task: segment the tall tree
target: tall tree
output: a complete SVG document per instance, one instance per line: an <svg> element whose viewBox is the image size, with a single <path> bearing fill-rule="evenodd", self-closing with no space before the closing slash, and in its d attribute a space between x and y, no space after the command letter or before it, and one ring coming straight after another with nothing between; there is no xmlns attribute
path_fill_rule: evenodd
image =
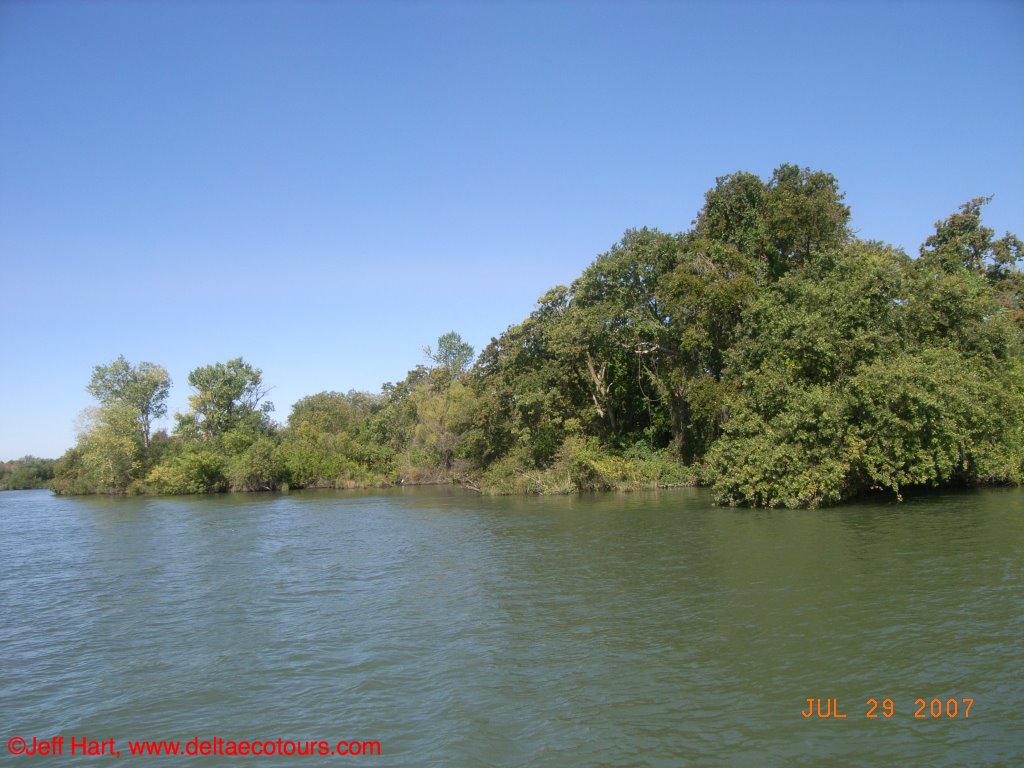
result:
<svg viewBox="0 0 1024 768"><path fill-rule="evenodd" d="M716 187L707 193L704 207L697 218L695 231L698 236L732 245L759 264L761 279L769 281L776 280L791 268L806 262L817 254L845 243L850 237L849 227L850 210L842 201L844 197L833 175L785 163L775 170L767 184L751 173L738 173L717 179Z"/></svg>
<svg viewBox="0 0 1024 768"><path fill-rule="evenodd" d="M870 489L890 489L898 494L906 486L957 482L1019 482L1024 474L1024 406L1018 336L1009 320L999 314L992 290L980 275L961 266L947 274L922 260L912 261L901 252L868 244L853 244L793 270L763 290L744 314L742 332L730 353L725 381L735 386L729 421L706 459L720 501L760 505L812 506L844 500Z"/></svg>
<svg viewBox="0 0 1024 768"><path fill-rule="evenodd" d="M269 427L269 414L273 409L271 402L262 402L268 390L262 380L262 372L239 357L224 363L218 363L195 369L189 375L188 380L195 393L189 397L190 411L185 414L178 414L178 432L184 435L207 439L221 436L238 427L248 427L255 431Z"/></svg>
<svg viewBox="0 0 1024 768"><path fill-rule="evenodd" d="M436 350L426 345L423 352L435 365L413 391L412 400L416 414L416 425L412 434L412 442L430 462L447 474L452 470L456 456L462 444L462 435L469 428L474 407L474 391L462 382L474 356L474 350L457 332L451 331L438 338Z"/></svg>
<svg viewBox="0 0 1024 768"><path fill-rule="evenodd" d="M87 390L105 407L118 404L132 410L144 446L148 449L153 421L166 415L167 409L166 403L171 383L170 377L164 368L149 362L141 362L137 365L130 364L122 355L109 364L95 366Z"/></svg>
<svg viewBox="0 0 1024 768"><path fill-rule="evenodd" d="M1019 326L1024 327L1024 309L1022 299L1024 295L1024 275L1018 267L1024 253L1024 243L1014 234L1006 232L1002 238L996 239L994 231L981 223L981 208L991 201L992 197L979 197L964 203L957 212L935 224L935 231L920 248L922 269L929 271L934 280L945 283L947 276L962 270L984 277L995 290L996 299L1002 307Z"/></svg>
<svg viewBox="0 0 1024 768"><path fill-rule="evenodd" d="M439 337L436 350L428 345L423 349L425 356L448 374L449 378L453 379L464 373L472 362L474 355L474 350L472 346L462 340L462 336L453 330Z"/></svg>

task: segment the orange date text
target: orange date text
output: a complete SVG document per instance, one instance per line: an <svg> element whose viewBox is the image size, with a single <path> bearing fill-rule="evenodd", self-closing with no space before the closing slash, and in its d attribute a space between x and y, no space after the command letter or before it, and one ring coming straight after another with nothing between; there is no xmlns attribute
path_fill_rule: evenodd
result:
<svg viewBox="0 0 1024 768"><path fill-rule="evenodd" d="M915 698L913 706L910 710L914 719L969 719L974 698L962 697L935 697L933 698ZM846 719L847 715L838 698L821 698L807 697L806 708L800 711L804 719ZM868 698L865 703L865 718L870 719L892 719L897 713L896 701L890 697Z"/></svg>

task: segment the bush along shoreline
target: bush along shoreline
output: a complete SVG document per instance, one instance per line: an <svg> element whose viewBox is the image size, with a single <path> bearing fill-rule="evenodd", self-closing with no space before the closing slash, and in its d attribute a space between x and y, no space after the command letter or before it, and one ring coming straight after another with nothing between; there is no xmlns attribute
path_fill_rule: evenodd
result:
<svg viewBox="0 0 1024 768"><path fill-rule="evenodd" d="M44 459L28 455L11 461L0 462L0 490L20 490L48 488L54 476L55 459Z"/></svg>
<svg viewBox="0 0 1024 768"><path fill-rule="evenodd" d="M816 508L869 493L951 485L1019 484L1024 476L1024 320L1021 240L983 226L981 212L988 198L975 198L941 221L914 257L885 244L855 237L837 180L828 173L783 164L767 180L743 171L718 178L688 231L630 230L571 284L546 291L530 315L495 338L479 355L454 332L443 335L401 382L383 384L380 394L323 391L297 401L284 424L275 423L261 371L241 358L196 368L187 378L192 394L169 432L152 428L165 415L171 380L161 365L119 359L94 368L87 387L97 404L87 412L78 442L53 467L52 489L58 494L127 493L179 494L457 482L482 493L569 493L703 484L721 504Z"/></svg>

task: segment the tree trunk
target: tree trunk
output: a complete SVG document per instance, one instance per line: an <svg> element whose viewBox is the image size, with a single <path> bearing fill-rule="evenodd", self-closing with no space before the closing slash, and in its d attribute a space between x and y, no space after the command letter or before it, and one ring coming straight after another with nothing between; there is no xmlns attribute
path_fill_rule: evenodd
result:
<svg viewBox="0 0 1024 768"><path fill-rule="evenodd" d="M588 350L586 354L586 364L593 387L592 398L599 416L607 418L612 433L618 432L617 422L614 408L610 395L610 387L605 378L606 374L607 364L602 364L598 370Z"/></svg>
<svg viewBox="0 0 1024 768"><path fill-rule="evenodd" d="M689 413L688 402L681 387L670 392L669 401L669 406L673 436L672 443L678 457L687 464L692 460L692 455L687 434L688 430Z"/></svg>

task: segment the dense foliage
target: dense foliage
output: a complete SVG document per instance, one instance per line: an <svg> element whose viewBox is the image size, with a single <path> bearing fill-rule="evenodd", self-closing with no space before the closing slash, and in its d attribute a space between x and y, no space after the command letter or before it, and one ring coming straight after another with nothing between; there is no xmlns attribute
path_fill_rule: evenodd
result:
<svg viewBox="0 0 1024 768"><path fill-rule="evenodd" d="M766 181L746 172L718 178L691 230L675 234L633 229L570 284L544 293L531 315L493 340L477 357L456 332L445 334L403 381L384 385L381 394L322 392L296 402L285 426L273 423L261 372L239 358L193 370L189 412L176 415L174 434L149 434L152 420L165 414L170 381L160 366L118 360L95 369L88 389L98 400L77 443L59 463L54 488L61 493L140 492L184 493L457 481L491 492L555 492L705 482L725 504L818 506L881 488L899 495L905 488L945 484L1019 483L1024 475L1024 319L1021 241L1009 233L1000 239L980 222L985 198L974 199L937 225L916 259L883 244L854 238L838 181L828 174L785 164Z"/></svg>
<svg viewBox="0 0 1024 768"><path fill-rule="evenodd" d="M42 488L48 486L54 475L54 469L55 461L51 459L43 459L32 456L26 456L19 459L4 462L0 462L0 490L19 490L37 488Z"/></svg>

